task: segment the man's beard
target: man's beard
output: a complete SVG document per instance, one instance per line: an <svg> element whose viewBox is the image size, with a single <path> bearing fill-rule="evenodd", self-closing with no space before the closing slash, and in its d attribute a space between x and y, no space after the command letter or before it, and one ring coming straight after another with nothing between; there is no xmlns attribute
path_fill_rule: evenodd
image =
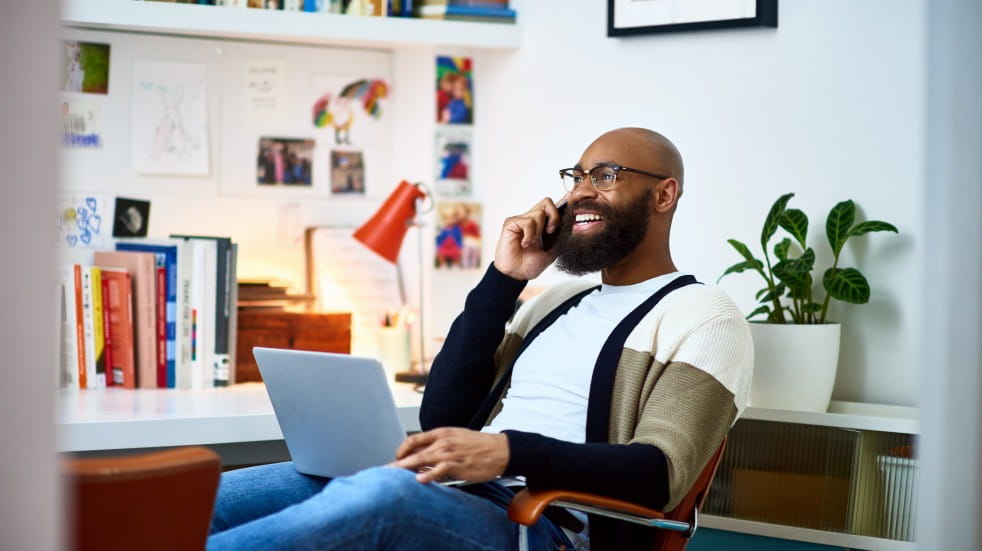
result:
<svg viewBox="0 0 982 551"><path fill-rule="evenodd" d="M650 206L653 196L650 187L644 196L638 200L619 208L589 200L581 201L575 206L593 211L601 216L603 226L600 232L589 235L573 234L572 230L574 219L573 208L568 208L562 219L555 247L557 252L556 267L565 272L577 276L599 271L617 263L634 251L643 240L647 232L650 215Z"/></svg>

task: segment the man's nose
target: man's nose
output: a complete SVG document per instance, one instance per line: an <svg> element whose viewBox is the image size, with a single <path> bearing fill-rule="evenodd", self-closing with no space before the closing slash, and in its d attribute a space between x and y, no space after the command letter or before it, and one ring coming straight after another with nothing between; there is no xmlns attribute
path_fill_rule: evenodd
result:
<svg viewBox="0 0 982 551"><path fill-rule="evenodd" d="M574 203L582 199L591 198L595 198L598 192L592 183L591 176L585 175L582 181L575 185L568 195L568 200Z"/></svg>

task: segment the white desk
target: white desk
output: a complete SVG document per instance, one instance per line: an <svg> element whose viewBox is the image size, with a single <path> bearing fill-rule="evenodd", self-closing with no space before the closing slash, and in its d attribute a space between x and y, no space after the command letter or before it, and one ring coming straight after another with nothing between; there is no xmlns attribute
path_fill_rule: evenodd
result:
<svg viewBox="0 0 982 551"><path fill-rule="evenodd" d="M290 459L264 386L260 383L246 383L225 388L191 390L177 389L145 389L135 390L111 389L85 390L63 389L58 391L56 420L59 430L58 450L64 452L83 452L89 455L104 455L108 452L189 445L204 445L216 450L222 457L225 464L249 464ZM401 422L407 432L420 430L418 418L421 395L408 385L392 382L391 386Z"/></svg>

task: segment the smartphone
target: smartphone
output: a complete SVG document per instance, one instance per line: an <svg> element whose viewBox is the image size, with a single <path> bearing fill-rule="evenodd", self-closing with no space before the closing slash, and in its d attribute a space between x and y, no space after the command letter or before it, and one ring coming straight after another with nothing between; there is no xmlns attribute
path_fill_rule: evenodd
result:
<svg viewBox="0 0 982 551"><path fill-rule="evenodd" d="M540 246L542 250L547 251L551 249L555 244L561 229L561 222L551 234L543 232L540 236ZM556 203L557 208L561 218L564 214L567 207L567 199L565 196Z"/></svg>

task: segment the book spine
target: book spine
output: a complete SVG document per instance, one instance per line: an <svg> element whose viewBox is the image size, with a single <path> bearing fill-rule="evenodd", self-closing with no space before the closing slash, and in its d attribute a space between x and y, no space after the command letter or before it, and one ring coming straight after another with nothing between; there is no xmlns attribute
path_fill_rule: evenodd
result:
<svg viewBox="0 0 982 551"><path fill-rule="evenodd" d="M61 388L78 388L78 336L76 331L75 290L74 276L72 267L68 266L62 271L61 292L62 334L61 381Z"/></svg>
<svg viewBox="0 0 982 551"><path fill-rule="evenodd" d="M81 265L75 264L73 268L75 311L76 348L76 352L78 360L77 368L78 378L78 388L87 388L87 360L85 352L85 336L84 323L83 294L82 292L83 286Z"/></svg>
<svg viewBox="0 0 982 551"><path fill-rule="evenodd" d="M98 388L97 367L97 357L95 340L92 272L89 266L83 266L82 271L82 302L85 350L85 388Z"/></svg>
<svg viewBox="0 0 982 551"><path fill-rule="evenodd" d="M156 326L157 338L157 388L168 388L167 381L168 358L167 351L168 347L167 330L167 282L166 267L159 265L159 260L156 269L156 304L157 322Z"/></svg>
<svg viewBox="0 0 982 551"><path fill-rule="evenodd" d="M215 386L227 386L235 383L235 375L233 371L236 359L237 333L237 299L238 295L237 274L237 244L230 242L229 267L229 273L227 277L230 282L229 300L228 347L228 354L216 354L215 360Z"/></svg>
<svg viewBox="0 0 982 551"><path fill-rule="evenodd" d="M110 281L105 272L101 272L100 282L102 311L101 322L103 328L104 344L103 348L105 385L106 387L117 386L122 386L122 374L121 370L117 370L114 360L113 348L114 344L113 339L113 329L111 321L111 311L114 307L110 291Z"/></svg>
<svg viewBox="0 0 982 551"><path fill-rule="evenodd" d="M229 361L229 338L231 313L229 309L235 306L231 304L231 290L235 283L231 244L230 240L218 240L218 252L216 294L215 350L212 359L211 373L213 386L221 386L228 383Z"/></svg>
<svg viewBox="0 0 982 551"><path fill-rule="evenodd" d="M96 388L104 388L106 384L105 330L103 314L102 299L102 285L101 270L97 267L90 267L91 275L91 292L92 308L93 330L93 339L95 350Z"/></svg>

